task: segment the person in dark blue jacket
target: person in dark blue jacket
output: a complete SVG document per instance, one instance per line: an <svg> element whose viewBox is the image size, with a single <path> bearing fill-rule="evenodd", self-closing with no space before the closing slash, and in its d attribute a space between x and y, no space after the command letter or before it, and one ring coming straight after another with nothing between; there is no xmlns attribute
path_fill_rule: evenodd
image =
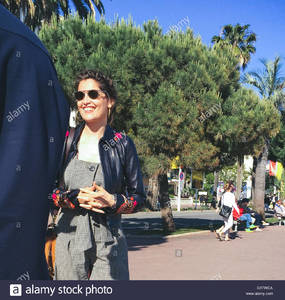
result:
<svg viewBox="0 0 285 300"><path fill-rule="evenodd" d="M49 207L48 194L52 191L60 160L65 133L68 127L69 107L59 84L53 64L47 51L33 32L32 32L13 15L0 5L0 279L13 280L36 280L49 279L47 267L44 255L44 246Z"/></svg>

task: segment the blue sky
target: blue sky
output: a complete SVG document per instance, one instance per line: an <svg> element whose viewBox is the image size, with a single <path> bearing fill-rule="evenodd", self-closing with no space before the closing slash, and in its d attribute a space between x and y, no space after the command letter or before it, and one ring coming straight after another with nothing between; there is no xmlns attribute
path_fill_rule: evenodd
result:
<svg viewBox="0 0 285 300"><path fill-rule="evenodd" d="M276 55L281 55L285 60L285 0L177 0L175 1L165 0L102 0L105 7L106 13L105 17L108 22L112 22L116 16L127 18L131 15L136 25L142 25L145 21L156 18L163 29L163 32L167 32L171 26L177 26L184 30L186 29L186 23L188 22L195 35L201 36L202 40L205 44L210 45L212 36L219 34L222 26L228 24L235 24L240 23L241 25L250 24L252 30L257 34L256 53L252 56L252 60L248 66L247 71L256 70L260 68L259 58L264 58L273 60ZM285 65L282 72L285 74Z"/></svg>

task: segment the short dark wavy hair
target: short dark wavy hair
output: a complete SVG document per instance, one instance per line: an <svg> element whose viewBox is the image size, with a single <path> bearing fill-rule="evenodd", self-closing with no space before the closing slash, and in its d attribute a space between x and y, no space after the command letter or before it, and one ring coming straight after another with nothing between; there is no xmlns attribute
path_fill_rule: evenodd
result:
<svg viewBox="0 0 285 300"><path fill-rule="evenodd" d="M111 109L110 116L108 119L108 123L111 124L113 120L113 116L115 111L115 106L117 98L117 92L114 86L113 81L112 79L106 76L101 72L96 70L87 69L82 71L77 75L75 83L75 89L77 92L79 84L82 80L93 79L99 83L100 87L101 90L105 93L107 97L114 100L114 103Z"/></svg>

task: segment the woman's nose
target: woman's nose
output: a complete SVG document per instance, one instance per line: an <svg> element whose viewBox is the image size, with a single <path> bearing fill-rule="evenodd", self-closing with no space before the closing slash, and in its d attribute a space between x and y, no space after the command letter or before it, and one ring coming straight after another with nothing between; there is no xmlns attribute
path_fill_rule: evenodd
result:
<svg viewBox="0 0 285 300"><path fill-rule="evenodd" d="M83 100L82 98L83 103L89 103L90 101L90 99L87 93L85 93L84 96Z"/></svg>

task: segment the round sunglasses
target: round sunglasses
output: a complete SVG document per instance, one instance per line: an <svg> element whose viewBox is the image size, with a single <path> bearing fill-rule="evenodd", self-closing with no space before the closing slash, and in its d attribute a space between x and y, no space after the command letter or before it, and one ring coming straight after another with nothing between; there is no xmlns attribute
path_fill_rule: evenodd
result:
<svg viewBox="0 0 285 300"><path fill-rule="evenodd" d="M102 93L105 95L103 91L99 90L89 90L87 91L78 91L74 93L75 99L78 101L83 100L85 98L85 94L87 94L89 98L93 100L97 99L101 92Z"/></svg>

